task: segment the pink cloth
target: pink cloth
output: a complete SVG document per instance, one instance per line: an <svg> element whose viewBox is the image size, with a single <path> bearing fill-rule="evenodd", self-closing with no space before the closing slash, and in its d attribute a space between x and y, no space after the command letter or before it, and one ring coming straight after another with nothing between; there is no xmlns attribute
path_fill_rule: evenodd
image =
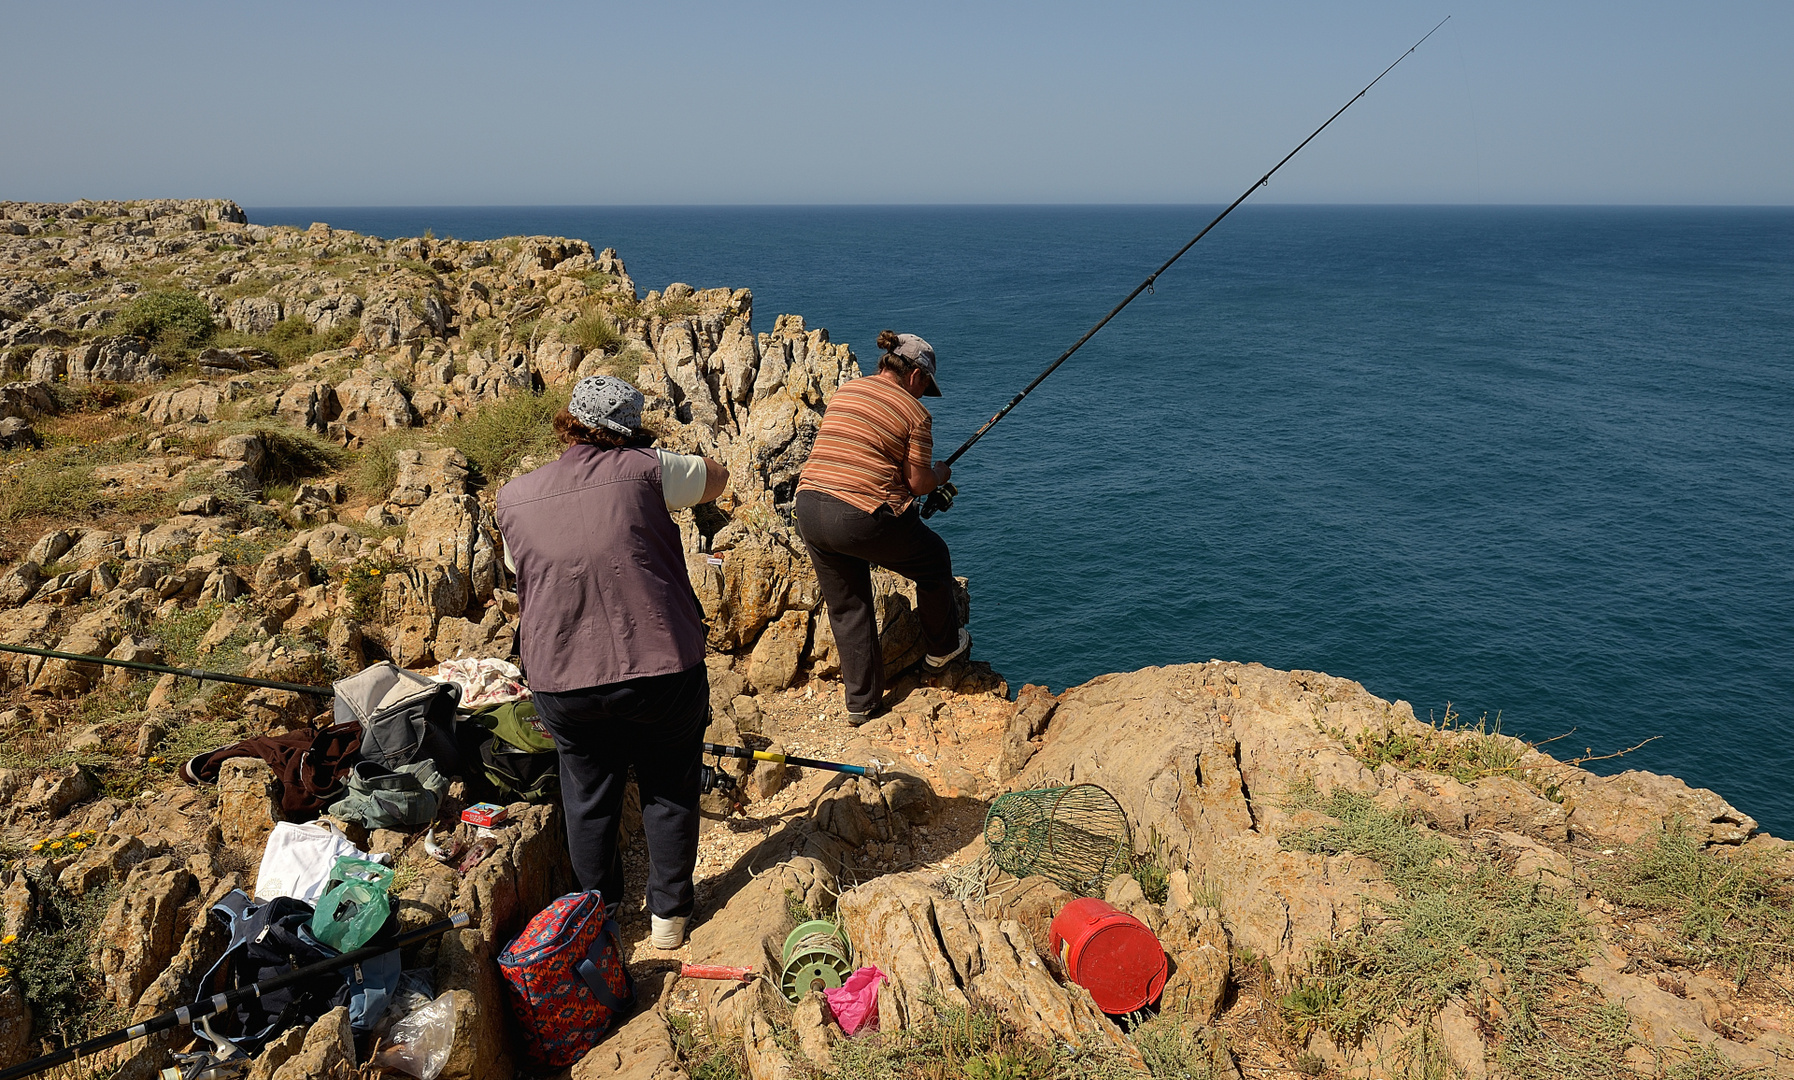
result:
<svg viewBox="0 0 1794 1080"><path fill-rule="evenodd" d="M862 1030L878 1031L878 1007L877 996L880 983L886 979L885 974L874 965L860 968L849 976L840 988L824 990L824 994L830 1008L845 1034L852 1036Z"/></svg>

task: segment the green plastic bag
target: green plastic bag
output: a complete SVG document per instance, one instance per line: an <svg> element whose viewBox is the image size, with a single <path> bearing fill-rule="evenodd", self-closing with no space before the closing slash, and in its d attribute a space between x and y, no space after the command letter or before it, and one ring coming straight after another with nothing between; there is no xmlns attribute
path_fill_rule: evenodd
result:
<svg viewBox="0 0 1794 1080"><path fill-rule="evenodd" d="M394 875L393 869L380 864L350 857L341 857L335 863L325 892L318 902L310 927L313 935L319 942L340 952L347 952L361 947L379 931L391 914L391 903L388 891Z"/></svg>

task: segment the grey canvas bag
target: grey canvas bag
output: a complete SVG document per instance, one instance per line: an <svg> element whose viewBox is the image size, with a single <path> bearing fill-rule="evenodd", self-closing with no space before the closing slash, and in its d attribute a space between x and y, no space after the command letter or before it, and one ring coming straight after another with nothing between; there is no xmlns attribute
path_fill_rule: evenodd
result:
<svg viewBox="0 0 1794 1080"><path fill-rule="evenodd" d="M352 769L347 780L347 794L326 810L332 816L359 823L370 829L420 828L434 819L441 800L448 793L449 781L438 772L432 761L422 760L391 770L364 759Z"/></svg>
<svg viewBox="0 0 1794 1080"><path fill-rule="evenodd" d="M459 688L382 661L333 684L335 693L334 714L336 723L358 723L362 730L360 757L391 769L425 759L432 760L444 776L458 775L461 765L454 737L455 714L459 701Z"/></svg>

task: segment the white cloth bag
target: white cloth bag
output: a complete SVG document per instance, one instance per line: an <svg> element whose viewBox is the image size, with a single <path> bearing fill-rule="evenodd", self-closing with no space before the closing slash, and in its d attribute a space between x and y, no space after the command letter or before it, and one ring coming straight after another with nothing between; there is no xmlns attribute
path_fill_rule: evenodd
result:
<svg viewBox="0 0 1794 1080"><path fill-rule="evenodd" d="M265 847L254 891L256 900L265 902L280 896L289 896L313 905L325 892L329 876L339 857L369 859L369 855L351 842L333 826L322 822L299 824L282 822L275 825ZM372 860L386 863L386 857Z"/></svg>

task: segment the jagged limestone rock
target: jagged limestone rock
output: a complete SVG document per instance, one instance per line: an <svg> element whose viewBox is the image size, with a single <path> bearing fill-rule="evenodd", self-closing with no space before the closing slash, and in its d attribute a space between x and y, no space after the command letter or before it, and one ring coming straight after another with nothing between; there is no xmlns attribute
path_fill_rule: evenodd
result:
<svg viewBox="0 0 1794 1080"><path fill-rule="evenodd" d="M182 922L183 907L195 883L193 875L169 856L160 856L134 867L102 923L95 960L108 996L124 1010L134 1006L143 991L164 969L186 929Z"/></svg>
<svg viewBox="0 0 1794 1080"><path fill-rule="evenodd" d="M1038 956L1027 931L1016 921L984 918L965 902L944 896L938 875L927 871L882 876L841 894L839 911L851 935L858 963L876 965L890 977L879 992L881 1025L911 1026L935 1014L939 1004L968 1008L972 998L991 1008L1017 1028L1084 1048L1111 1047L1133 1057L1138 1055L1080 986L1058 984Z"/></svg>
<svg viewBox="0 0 1794 1080"><path fill-rule="evenodd" d="M356 1060L354 1040L347 1006L340 1006L326 1013L310 1026L298 1051L273 1072L271 1080L351 1080L355 1072Z"/></svg>
<svg viewBox="0 0 1794 1080"><path fill-rule="evenodd" d="M800 661L808 641L810 621L809 611L798 609L785 612L762 632L751 653L747 676L750 684L758 694L785 689L795 680Z"/></svg>

